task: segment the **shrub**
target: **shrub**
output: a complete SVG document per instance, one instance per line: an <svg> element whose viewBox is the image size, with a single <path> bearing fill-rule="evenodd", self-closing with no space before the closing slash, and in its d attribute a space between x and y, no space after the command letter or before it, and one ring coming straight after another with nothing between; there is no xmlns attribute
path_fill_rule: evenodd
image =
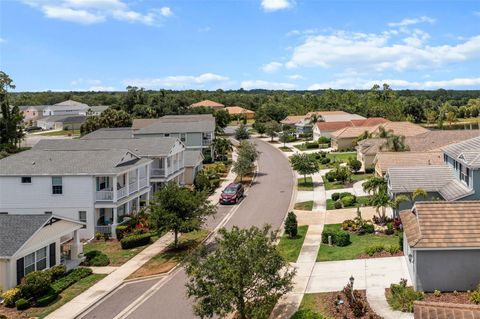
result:
<svg viewBox="0 0 480 319"><path fill-rule="evenodd" d="M86 253L85 254L85 261L82 263L86 266L107 266L110 262L108 256L102 252L97 250L93 250Z"/></svg>
<svg viewBox="0 0 480 319"><path fill-rule="evenodd" d="M355 195L350 193L351 192L343 192L341 193L340 194L340 198L346 197L347 196L351 196L355 197L356 200L356 196Z"/></svg>
<svg viewBox="0 0 480 319"><path fill-rule="evenodd" d="M365 223L363 226L363 230L364 229L366 233L374 233L375 229L373 224L369 223Z"/></svg>
<svg viewBox="0 0 480 319"><path fill-rule="evenodd" d="M82 267L80 267L73 270L67 274L67 275L60 279L54 282L51 286L54 292L58 293L57 294L61 292L81 279L86 277L92 274L92 270L88 268Z"/></svg>
<svg viewBox="0 0 480 319"><path fill-rule="evenodd" d="M324 317L316 312L310 309L302 309L295 312L295 314L289 319L323 319Z"/></svg>
<svg viewBox="0 0 480 319"><path fill-rule="evenodd" d="M46 272L50 275L50 281L54 281L66 275L66 271L67 273L66 266L61 264L60 265L56 265L52 267L45 271Z"/></svg>
<svg viewBox="0 0 480 319"><path fill-rule="evenodd" d="M348 166L353 172L357 172L361 169L362 163L358 160L354 158L350 158L348 162Z"/></svg>
<svg viewBox="0 0 480 319"><path fill-rule="evenodd" d="M204 159L202 163L204 164L208 164L213 163L213 159L210 154L205 154L204 157Z"/></svg>
<svg viewBox="0 0 480 319"><path fill-rule="evenodd" d="M54 289L50 289L52 290L44 296L40 298L35 302L35 306L39 307L43 307L47 306L57 299L58 295L58 294Z"/></svg>
<svg viewBox="0 0 480 319"><path fill-rule="evenodd" d="M10 307L11 307L15 306L15 302L21 297L21 292L19 288L11 288L3 293L0 297L4 299L4 302L5 306Z"/></svg>
<svg viewBox="0 0 480 319"><path fill-rule="evenodd" d="M480 284L476 290L470 293L470 301L475 304L480 304Z"/></svg>
<svg viewBox="0 0 480 319"><path fill-rule="evenodd" d="M341 202L342 201L344 207L350 207L354 205L356 201L356 198L353 196L345 196L341 198Z"/></svg>
<svg viewBox="0 0 480 319"><path fill-rule="evenodd" d="M441 291L439 290L434 290L434 296L436 297L440 297L441 295Z"/></svg>
<svg viewBox="0 0 480 319"><path fill-rule="evenodd" d="M151 238L152 234L150 233L146 233L148 234L134 235L126 236L120 241L122 249L128 249L146 245L150 243Z"/></svg>
<svg viewBox="0 0 480 319"><path fill-rule="evenodd" d="M15 302L15 307L16 305L17 310L25 310L29 308L30 306L30 304L26 299L22 298Z"/></svg>
<svg viewBox="0 0 480 319"><path fill-rule="evenodd" d="M385 246L381 244L377 244L379 245L370 246L365 249L365 253L366 253L370 256L372 256L376 254L374 253L379 253L384 251L385 250Z"/></svg>
<svg viewBox="0 0 480 319"><path fill-rule="evenodd" d="M390 222L386 224L387 228L385 231L385 234L388 235L392 235L394 233L393 224Z"/></svg>
<svg viewBox="0 0 480 319"><path fill-rule="evenodd" d="M332 200L337 201L340 197L340 193L335 192L335 194L334 192L331 196Z"/></svg>
<svg viewBox="0 0 480 319"><path fill-rule="evenodd" d="M8 319L5 315L1 314L0 315L0 319Z"/></svg>
<svg viewBox="0 0 480 319"><path fill-rule="evenodd" d="M336 209L340 209L344 206L342 206L342 202L339 200L337 200L334 204L334 208Z"/></svg>
<svg viewBox="0 0 480 319"><path fill-rule="evenodd" d="M297 236L298 230L298 225L296 216L293 212L289 212L285 221L285 231L291 238L295 238Z"/></svg>
<svg viewBox="0 0 480 319"><path fill-rule="evenodd" d="M333 171L329 171L331 172L326 173L325 178L326 178L328 182L334 182L336 178L336 176L334 172Z"/></svg>
<svg viewBox="0 0 480 319"><path fill-rule="evenodd" d="M36 299L44 295L50 289L51 278L49 273L45 271L36 271L29 273L23 278L22 282L19 286L22 296L28 299L32 298Z"/></svg>
<svg viewBox="0 0 480 319"><path fill-rule="evenodd" d="M320 144L328 144L330 143L330 139L324 136L322 136L316 141Z"/></svg>
<svg viewBox="0 0 480 319"><path fill-rule="evenodd" d="M103 233L103 237L104 241L108 241L110 238L110 234L108 233Z"/></svg>
<svg viewBox="0 0 480 319"><path fill-rule="evenodd" d="M319 146L318 142L306 142L305 145L306 149L315 149L319 147Z"/></svg>
<svg viewBox="0 0 480 319"><path fill-rule="evenodd" d="M124 237L124 236L129 230L129 226L123 225L118 225L115 230L117 239L120 240Z"/></svg>
<svg viewBox="0 0 480 319"><path fill-rule="evenodd" d="M102 238L103 234L100 232L96 232L95 234L95 238L96 240L100 240Z"/></svg>
<svg viewBox="0 0 480 319"><path fill-rule="evenodd" d="M328 237L331 236L332 242L332 244L342 247L346 246L350 244L350 234L344 231L340 230L324 230L322 234L322 242L324 243L328 243Z"/></svg>
<svg viewBox="0 0 480 319"><path fill-rule="evenodd" d="M392 284L390 287L390 293L387 297L387 300L390 306L395 310L399 310L403 312L413 312L413 302L419 300L423 300L423 293L415 291L412 287L406 287L407 280L402 279L399 284Z"/></svg>
<svg viewBox="0 0 480 319"><path fill-rule="evenodd" d="M329 164L331 160L329 159L331 158L323 158L320 160L321 164L325 164L323 165Z"/></svg>
<svg viewBox="0 0 480 319"><path fill-rule="evenodd" d="M349 219L350 220L346 220L342 222L342 228L343 230L347 230L354 225L355 225L355 222L353 220Z"/></svg>
<svg viewBox="0 0 480 319"><path fill-rule="evenodd" d="M388 252L393 255L396 254L401 251L399 246L397 245L390 245L386 247Z"/></svg>

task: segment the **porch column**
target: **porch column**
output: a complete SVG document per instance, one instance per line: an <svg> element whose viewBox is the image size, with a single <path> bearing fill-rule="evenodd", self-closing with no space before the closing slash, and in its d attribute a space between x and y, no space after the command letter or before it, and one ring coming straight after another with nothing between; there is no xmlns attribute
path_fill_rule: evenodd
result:
<svg viewBox="0 0 480 319"><path fill-rule="evenodd" d="M75 230L73 233L73 242L71 246L71 256L72 260L77 260L82 258L83 256L83 246L80 242L79 230Z"/></svg>
<svg viewBox="0 0 480 319"><path fill-rule="evenodd" d="M136 199L137 201L137 214L139 212L140 208L140 200L141 202L140 197L139 195Z"/></svg>
<svg viewBox="0 0 480 319"><path fill-rule="evenodd" d="M113 178L113 184L112 188L113 192L113 202L116 202L118 197L117 196L117 178L119 177L115 176Z"/></svg>
<svg viewBox="0 0 480 319"><path fill-rule="evenodd" d="M136 169L137 175L137 190L140 190L140 168L138 168Z"/></svg>
<svg viewBox="0 0 480 319"><path fill-rule="evenodd" d="M123 213L130 214L131 212L131 210L132 206L131 201L127 201L126 206L126 212Z"/></svg>
<svg viewBox="0 0 480 319"><path fill-rule="evenodd" d="M149 205L151 195L151 191L150 191L146 193L146 205Z"/></svg>
<svg viewBox="0 0 480 319"><path fill-rule="evenodd" d="M116 231L117 222L118 218L117 207L115 207L111 210L113 210L113 218L111 228L111 237L115 239L116 239Z"/></svg>
<svg viewBox="0 0 480 319"><path fill-rule="evenodd" d="M167 157L166 157L163 159L164 163L164 176L168 176L168 170L167 163L168 165Z"/></svg>
<svg viewBox="0 0 480 319"><path fill-rule="evenodd" d="M130 193L130 172L128 171L127 170L125 178L126 180L126 191L127 197Z"/></svg>

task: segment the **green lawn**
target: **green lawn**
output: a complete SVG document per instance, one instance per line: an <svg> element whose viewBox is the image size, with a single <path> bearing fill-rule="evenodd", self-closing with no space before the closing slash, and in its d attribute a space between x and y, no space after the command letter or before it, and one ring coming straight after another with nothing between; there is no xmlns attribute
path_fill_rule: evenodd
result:
<svg viewBox="0 0 480 319"><path fill-rule="evenodd" d="M297 145L294 145L294 147L301 151L303 151L307 150L306 145L305 147L305 143Z"/></svg>
<svg viewBox="0 0 480 319"><path fill-rule="evenodd" d="M369 204L369 202L370 196L359 196L361 197L357 197L357 203L356 202L353 206L344 207L342 208L347 208L356 207L357 204L358 204L361 206L368 206ZM334 203L336 202L331 199L327 199L327 210L335 210Z"/></svg>
<svg viewBox="0 0 480 319"><path fill-rule="evenodd" d="M46 307L40 308L32 308L30 313L28 310L28 317L36 317L43 318L47 316L51 313L59 308L86 290L105 277L107 275L101 274L93 274L80 280L60 293L59 297L56 302Z"/></svg>
<svg viewBox="0 0 480 319"><path fill-rule="evenodd" d="M289 262L296 262L297 260L307 232L309 226L305 225L298 227L298 233L296 238L291 238L286 234L283 235L277 247L283 257Z"/></svg>
<svg viewBox="0 0 480 319"><path fill-rule="evenodd" d="M136 278L148 276L167 272L184 260L184 258L208 236L209 231L205 230L198 231L182 234L179 238L179 244L177 249L173 248L173 244L165 250L152 258L140 268L128 277L131 278Z"/></svg>
<svg viewBox="0 0 480 319"><path fill-rule="evenodd" d="M119 266L123 264L129 260L149 245L130 249L122 249L119 241L115 240L110 240L106 241L102 240L95 240L85 245L84 246L84 253L94 250L98 250L106 254L109 258L110 262L109 266ZM152 242L158 239L158 236L152 236Z"/></svg>
<svg viewBox="0 0 480 319"><path fill-rule="evenodd" d="M313 191L314 187L313 186L313 181L312 177L308 177L307 176L306 181L303 177L298 179L298 190L301 191Z"/></svg>
<svg viewBox="0 0 480 319"><path fill-rule="evenodd" d="M330 163L326 164L320 164L320 168L323 169L330 168L334 167L336 163L344 163L348 162L348 159L354 157L352 158L356 158L356 152L332 152L327 154L326 153L326 157L330 159Z"/></svg>
<svg viewBox="0 0 480 319"><path fill-rule="evenodd" d="M305 210L310 211L314 208L313 207L314 202L312 201L307 201L305 202L299 202L295 204L294 209L299 210Z"/></svg>
<svg viewBox="0 0 480 319"><path fill-rule="evenodd" d="M359 235L350 233L351 244L345 247L329 246L326 244L321 244L317 257L317 262L326 261L344 260L355 259L364 254L367 247L374 246L381 244L388 245L398 245L399 240L397 235L390 236L369 234ZM341 230L341 224L333 224L331 225L325 225L324 230Z"/></svg>
<svg viewBox="0 0 480 319"><path fill-rule="evenodd" d="M363 173L359 174L355 174L351 175L351 180L350 182L342 183L337 181L333 182L329 182L324 175L322 177L324 184L326 190L340 189L344 188L348 188L352 187L353 184L358 181L367 179L371 178L374 174L368 174Z"/></svg>
<svg viewBox="0 0 480 319"><path fill-rule="evenodd" d="M77 136L80 135L80 130L62 130L58 131L47 132L39 134L36 135L49 136L68 136L69 134L73 136Z"/></svg>

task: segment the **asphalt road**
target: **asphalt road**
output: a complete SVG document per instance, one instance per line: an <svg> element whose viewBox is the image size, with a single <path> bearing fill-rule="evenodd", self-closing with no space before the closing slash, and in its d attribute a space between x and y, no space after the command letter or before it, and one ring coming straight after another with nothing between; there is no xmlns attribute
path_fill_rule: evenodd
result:
<svg viewBox="0 0 480 319"><path fill-rule="evenodd" d="M279 228L282 223L288 209L293 189L293 178L288 160L277 150L265 142L256 139L257 147L261 154L258 160L258 174L255 183L249 190L245 199L237 206L219 206L218 212L215 217L207 222L208 228L213 229L229 212L231 216L225 225L226 229L233 226L244 227L249 227L253 225L260 227L268 223L275 229ZM187 298L185 284L187 279L182 267L167 278L151 280L129 284L122 287L94 307L89 313L82 317L90 319L97 318L107 319L114 318L143 319L155 318L166 319L189 319L196 318L192 310L193 301Z"/></svg>

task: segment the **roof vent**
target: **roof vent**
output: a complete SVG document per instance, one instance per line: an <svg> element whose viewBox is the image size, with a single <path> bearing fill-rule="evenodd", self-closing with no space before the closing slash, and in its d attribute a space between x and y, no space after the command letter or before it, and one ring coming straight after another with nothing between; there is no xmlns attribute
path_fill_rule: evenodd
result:
<svg viewBox="0 0 480 319"><path fill-rule="evenodd" d="M32 161L32 165L35 165L36 164L35 161Z"/></svg>

